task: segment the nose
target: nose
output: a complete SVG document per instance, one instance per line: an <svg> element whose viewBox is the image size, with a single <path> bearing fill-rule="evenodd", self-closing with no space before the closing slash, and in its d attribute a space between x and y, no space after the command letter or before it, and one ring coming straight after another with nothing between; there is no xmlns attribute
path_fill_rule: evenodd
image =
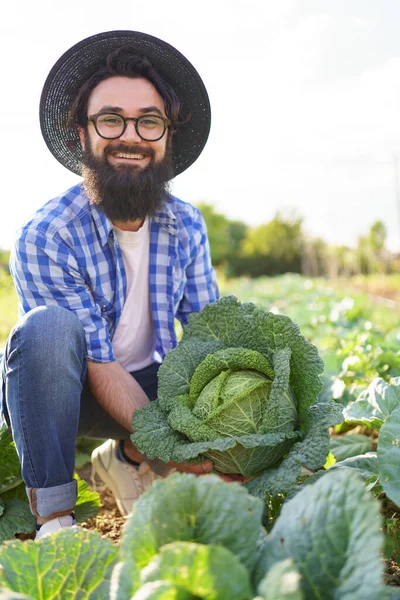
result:
<svg viewBox="0 0 400 600"><path fill-rule="evenodd" d="M127 140L135 140L135 141L140 143L141 139L136 130L135 123L133 120L127 120L127 126L124 132L120 138L120 139Z"/></svg>

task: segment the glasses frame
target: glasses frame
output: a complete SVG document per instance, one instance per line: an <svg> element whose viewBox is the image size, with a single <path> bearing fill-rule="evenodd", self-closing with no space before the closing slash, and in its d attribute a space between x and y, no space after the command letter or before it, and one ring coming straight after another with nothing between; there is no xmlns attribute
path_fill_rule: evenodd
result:
<svg viewBox="0 0 400 600"><path fill-rule="evenodd" d="M154 142L160 140L164 135L166 130L172 123L169 119L159 116L161 115L148 114L142 115L136 118L134 117L125 117L118 113L109 112L100 112L93 115L88 116L87 121L92 122L95 128L97 134L103 139L117 139L121 137L125 132L127 128L128 121L133 121L135 126L136 133L141 139L145 141ZM113 137L107 137L101 134L98 129L97 124L97 119L103 115L109 115L116 116L122 119L124 123L123 131L117 136ZM147 139L141 135L138 129L138 124L140 120L149 117L156 117L161 120L164 124L164 129L162 133L158 138L152 139Z"/></svg>

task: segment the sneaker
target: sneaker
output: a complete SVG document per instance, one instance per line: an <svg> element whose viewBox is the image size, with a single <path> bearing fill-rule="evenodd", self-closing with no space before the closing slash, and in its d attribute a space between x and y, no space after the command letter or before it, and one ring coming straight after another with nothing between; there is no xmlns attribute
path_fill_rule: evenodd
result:
<svg viewBox="0 0 400 600"><path fill-rule="evenodd" d="M134 505L140 495L148 489L155 479L162 478L153 472L150 466L147 462L142 462L138 468L125 461L121 461L117 456L119 441L109 439L104 443L93 451L91 458L94 472L98 474L101 479L112 492L117 504L119 510L122 516L126 516L131 513Z"/></svg>
<svg viewBox="0 0 400 600"><path fill-rule="evenodd" d="M56 518L52 519L44 523L36 532L35 541L44 537L50 535L59 531L65 528L76 527L76 523L75 518L71 515L66 515Z"/></svg>

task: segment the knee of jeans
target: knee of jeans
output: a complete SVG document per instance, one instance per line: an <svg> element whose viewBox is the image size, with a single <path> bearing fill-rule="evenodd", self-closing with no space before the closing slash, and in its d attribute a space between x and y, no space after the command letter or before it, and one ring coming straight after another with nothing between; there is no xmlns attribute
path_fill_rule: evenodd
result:
<svg viewBox="0 0 400 600"><path fill-rule="evenodd" d="M57 348L65 356L69 348L73 348L75 352L83 355L85 352L85 337L83 327L77 316L72 311L56 305L54 306L41 306L31 310L20 319L11 332L7 345L7 350L10 351L16 348L28 350L32 350L37 354L41 354L40 350L45 349L47 355L54 352L57 353Z"/></svg>

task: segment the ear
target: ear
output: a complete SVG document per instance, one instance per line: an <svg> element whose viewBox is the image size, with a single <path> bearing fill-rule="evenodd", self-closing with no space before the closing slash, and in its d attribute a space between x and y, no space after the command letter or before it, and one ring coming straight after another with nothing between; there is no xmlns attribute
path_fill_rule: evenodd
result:
<svg viewBox="0 0 400 600"><path fill-rule="evenodd" d="M81 144L83 150L85 150L85 131L83 127L78 127L78 132Z"/></svg>

